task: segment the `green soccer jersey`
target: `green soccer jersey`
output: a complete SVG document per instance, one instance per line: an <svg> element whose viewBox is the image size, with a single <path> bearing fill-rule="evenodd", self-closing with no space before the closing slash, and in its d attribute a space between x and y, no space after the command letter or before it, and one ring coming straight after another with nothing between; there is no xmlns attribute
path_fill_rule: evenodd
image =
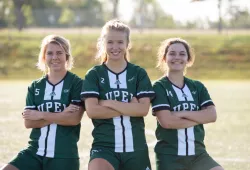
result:
<svg viewBox="0 0 250 170"><path fill-rule="evenodd" d="M150 98L154 96L154 92L150 81L148 76L145 70L131 63L127 63L127 67L123 71L119 73L114 73L104 64L96 66L89 70L85 77L81 94L82 99L93 97L97 98L100 100L115 100L123 102L130 102L133 96L138 98L148 97ZM147 148L144 129L144 118L142 117L119 116L109 119L92 119L94 127L92 134L94 139L92 147L107 147L115 150L113 152L132 152L137 150L141 150Z"/></svg>
<svg viewBox="0 0 250 170"><path fill-rule="evenodd" d="M214 105L210 97L206 88L201 82L192 80L184 77L184 87L180 88L171 83L167 77L164 77L154 83L153 88L156 94L156 96L152 102L152 110L153 116L156 111L164 110L177 111L181 111L185 110L192 111L201 110L201 108L207 106ZM184 156L195 155L199 154L205 151L204 138L205 132L202 124L187 128L183 129L164 129L157 121L156 137L158 141L155 147L155 152L158 153L176 155Z"/></svg>
<svg viewBox="0 0 250 170"><path fill-rule="evenodd" d="M25 109L34 109L39 111L56 113L57 112L61 112L71 103L81 105L80 95L82 83L82 79L70 72L67 72L66 76L58 83L55 85L51 84L46 76L32 82L32 83L28 88L28 93L26 99L26 105ZM52 158L78 158L78 152L77 143L79 139L80 129L80 124L76 126L62 126L54 123L47 126L40 128L33 128L30 135L29 148L30 150L38 155L47 157Z"/></svg>

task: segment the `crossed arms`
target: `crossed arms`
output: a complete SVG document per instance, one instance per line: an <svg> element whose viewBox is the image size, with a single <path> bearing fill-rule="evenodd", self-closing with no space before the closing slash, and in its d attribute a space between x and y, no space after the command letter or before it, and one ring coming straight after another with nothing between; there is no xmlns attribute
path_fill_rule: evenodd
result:
<svg viewBox="0 0 250 170"><path fill-rule="evenodd" d="M171 112L168 110L163 110L155 112L157 119L160 124L163 128L170 129L180 129L187 128L200 124L204 124L208 123L215 122L217 117L216 112L215 106L211 105L212 106L204 107L203 106L202 110L196 111L187 111Z"/></svg>
<svg viewBox="0 0 250 170"><path fill-rule="evenodd" d="M65 126L74 126L79 124L83 115L84 110L83 107L72 104L71 104L61 112L51 113L53 112L43 112L35 110L30 110L28 109L24 110L23 114L24 123L26 128L41 128L50 124L54 123Z"/></svg>
<svg viewBox="0 0 250 170"><path fill-rule="evenodd" d="M123 115L125 116L140 117L147 116L150 105L150 101L149 97L141 98L138 100L134 96L130 102L131 103L127 103L114 100L99 100L96 98L89 98L85 99L86 112L89 118L94 119L107 119Z"/></svg>

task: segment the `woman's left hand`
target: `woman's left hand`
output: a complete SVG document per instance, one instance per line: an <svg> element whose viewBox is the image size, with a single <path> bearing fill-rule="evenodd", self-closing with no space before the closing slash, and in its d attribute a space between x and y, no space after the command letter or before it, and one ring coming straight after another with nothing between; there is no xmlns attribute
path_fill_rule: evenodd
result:
<svg viewBox="0 0 250 170"><path fill-rule="evenodd" d="M40 112L36 110L32 110L26 109L28 110L24 110L23 114L21 115L23 115L23 119L32 120L41 120L42 118L42 112Z"/></svg>

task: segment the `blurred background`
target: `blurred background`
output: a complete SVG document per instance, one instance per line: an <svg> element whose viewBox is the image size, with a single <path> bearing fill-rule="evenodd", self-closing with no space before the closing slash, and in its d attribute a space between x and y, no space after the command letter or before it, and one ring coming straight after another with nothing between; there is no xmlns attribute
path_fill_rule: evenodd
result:
<svg viewBox="0 0 250 170"><path fill-rule="evenodd" d="M23 29L40 27L51 28L70 28L93 27L100 27L108 20L114 18L119 18L127 22L131 27L144 29L145 28L178 29L199 29L203 30L212 29L218 29L218 31L222 31L224 29L250 29L250 20L249 15L250 4L248 0L135 0L64 0L0 0L0 28L15 28L21 31Z"/></svg>
<svg viewBox="0 0 250 170"><path fill-rule="evenodd" d="M100 29L106 21L114 18L118 18L127 23L132 29L132 40L131 61L144 67L148 72L151 78L155 79L162 74L155 67L157 49L163 40L170 37L180 37L185 39L190 42L196 53L196 61L194 67L188 70L188 75L193 78L210 79L250 79L250 59L248 55L250 52L250 5L249 0L135 0L44 0L0 0L0 48L1 52L0 57L0 79L13 78L33 78L41 74L40 72L35 69L40 43L43 37L49 34L60 34L71 40L73 55L76 61L74 72L84 76L85 72L96 63L94 59L96 51L96 42L100 33ZM30 72L31 67L35 70Z"/></svg>
<svg viewBox="0 0 250 170"><path fill-rule="evenodd" d="M218 117L216 123L205 125L206 133L205 141L209 154L227 170L250 170L250 137L248 129L250 120L250 0L0 0L0 121L0 167L11 160L21 149L26 147L30 131L24 128L21 113L25 104L25 98L28 86L32 80L37 79L43 75L36 67L41 41L47 34L59 34L70 40L72 48L72 53L75 60L75 66L72 71L83 78L87 70L99 63L94 58L96 51L96 43L102 27L109 19L118 18L128 24L131 28L132 33L131 38L132 43L131 56L131 62L144 67L153 82L164 74L156 69L156 54L162 40L172 37L179 37L188 41L194 49L196 58L193 66L187 70L187 77L200 80L204 83L216 105ZM81 165L81 170L87 169L90 148L92 141L91 131L93 127L90 119L85 114L82 121L81 138L79 142L79 149ZM154 146L156 141L154 133L156 125L156 119L150 114L145 118L146 126L146 135L150 153L152 169L155 169Z"/></svg>

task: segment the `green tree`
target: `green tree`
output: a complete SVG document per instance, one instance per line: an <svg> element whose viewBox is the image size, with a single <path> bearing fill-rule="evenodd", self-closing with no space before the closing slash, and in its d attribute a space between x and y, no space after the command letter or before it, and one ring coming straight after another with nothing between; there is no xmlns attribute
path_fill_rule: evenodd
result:
<svg viewBox="0 0 250 170"><path fill-rule="evenodd" d="M112 16L114 18L118 18L118 8L119 0L111 0L113 5L113 9Z"/></svg>
<svg viewBox="0 0 250 170"><path fill-rule="evenodd" d="M22 9L23 4L24 6L25 0L13 0L14 8L14 10L16 18L16 22L18 30L21 31L24 27L25 23L25 19Z"/></svg>
<svg viewBox="0 0 250 170"><path fill-rule="evenodd" d="M250 27L250 14L248 10L246 9L248 8L241 10L239 9L235 11L233 15L229 21L229 27L232 28L240 28L249 29Z"/></svg>
<svg viewBox="0 0 250 170"><path fill-rule="evenodd" d="M75 16L74 12L69 8L64 8L62 11L61 15L59 19L59 23L63 25L70 25L70 22L71 24L73 19L74 21Z"/></svg>
<svg viewBox="0 0 250 170"><path fill-rule="evenodd" d="M32 7L30 6L25 4L25 5L22 6L22 10L25 18L26 20L25 19L25 24L28 26L33 25L34 21L32 10Z"/></svg>

